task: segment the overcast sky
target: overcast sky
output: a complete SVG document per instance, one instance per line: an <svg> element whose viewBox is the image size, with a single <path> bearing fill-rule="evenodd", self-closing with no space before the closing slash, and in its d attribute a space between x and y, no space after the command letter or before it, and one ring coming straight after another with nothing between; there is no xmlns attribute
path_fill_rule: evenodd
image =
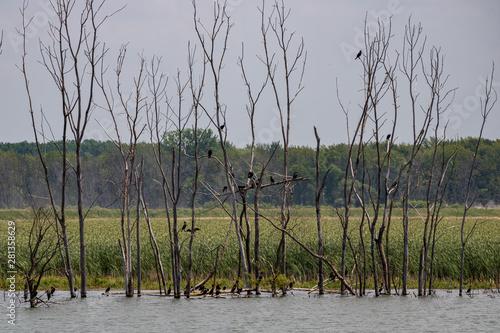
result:
<svg viewBox="0 0 500 333"><path fill-rule="evenodd" d="M352 121L356 119L363 96L362 66L359 60L354 61L355 54L363 47L361 35L366 14L368 24L374 24L379 17L384 23L392 15L392 29L394 36L390 46L390 55L395 56L395 49L401 52L404 29L410 16L413 23L421 23L427 39L425 57L427 61L431 46L440 47L445 58L444 73L449 76L447 88L458 88L453 102L445 118L450 121L447 137L477 136L480 124L479 103L486 76L490 74L493 61L497 67L494 84L500 92L500 0L471 1L467 0L389 0L377 1L285 0L286 6L292 10L287 24L289 31L295 31L293 47L303 38L308 56L303 83L304 88L293 105L291 127L291 145L315 145L313 126L317 127L323 143L329 145L346 141L346 122L336 97L336 81L344 105L349 106ZM128 43L128 59L125 80L130 83L138 68L138 52L148 59L154 55L163 57L162 70L172 77L179 69L185 79L187 71L187 42L195 43L192 3L188 0L108 0L102 11L109 13L126 5L126 7L108 20L101 28L100 38L110 49L105 61L111 68L115 66L117 52L122 44ZM260 30L260 14L257 8L262 1L246 0L229 0L228 12L234 25L229 37L229 47L222 76L222 100L227 106L228 139L238 146L249 144L250 127L245 109L246 95L237 61L244 42L247 70L256 90L267 73L256 57L263 54ZM32 141L34 137L31 128L22 76L16 67L21 61L21 46L15 30L22 25L19 10L22 0L9 0L0 2L0 28L3 32L3 45L0 60L1 79L0 84L0 142ZM43 109L55 135L60 135L60 115L57 91L52 81L39 63L38 42L47 40L47 21L55 18L45 0L30 0L27 14L34 17L33 26L28 39L29 49L28 67L35 106ZM268 90L258 105L256 123L257 141L263 143L282 141L275 105ZM400 93L400 109L397 142L409 142L411 125L403 84ZM95 120L106 128L110 126L106 111L95 109L86 137L105 141L106 136ZM500 138L500 102L493 111L486 126L485 137L495 139ZM209 26L212 16L212 0L198 0L198 13L202 21ZM212 91L205 91L204 102L211 106ZM115 80L110 70L108 80L114 84ZM425 89L424 82L419 82L419 89ZM268 10L272 1L266 1Z"/></svg>

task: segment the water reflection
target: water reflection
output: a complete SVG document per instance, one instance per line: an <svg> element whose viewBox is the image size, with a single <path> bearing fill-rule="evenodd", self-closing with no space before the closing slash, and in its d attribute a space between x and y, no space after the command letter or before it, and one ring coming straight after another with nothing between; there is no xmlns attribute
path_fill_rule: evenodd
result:
<svg viewBox="0 0 500 333"><path fill-rule="evenodd" d="M381 296L377 298L370 296L361 298L332 294L319 296L300 291L294 291L285 297L254 296L250 298L223 298L183 299L177 300L170 297L147 296L127 298L122 295L103 296L100 292L89 291L87 299L70 299L68 292L56 291L53 299L56 303L49 307L30 309L23 306L16 311L16 326L13 331L48 332L183 332L193 331L214 332L363 332L383 331L404 332L428 331L443 332L498 331L500 327L500 293L478 291L472 296L459 297L457 292L438 291L435 296L419 298L412 296ZM6 315L0 331L11 330L11 325L7 324ZM6 313L8 298L1 298L1 308Z"/></svg>

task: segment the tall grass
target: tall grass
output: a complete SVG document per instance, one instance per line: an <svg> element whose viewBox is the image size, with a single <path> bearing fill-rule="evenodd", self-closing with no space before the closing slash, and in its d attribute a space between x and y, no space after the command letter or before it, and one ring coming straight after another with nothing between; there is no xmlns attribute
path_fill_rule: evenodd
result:
<svg viewBox="0 0 500 333"><path fill-rule="evenodd" d="M89 283L99 285L102 278L118 278L122 277L122 265L118 242L121 237L119 211L98 209L93 211L87 216L86 225L87 271ZM488 280L493 278L493 272L500 270L500 212L496 210L479 210L471 212L467 228L471 228L479 213L488 213L486 217L480 218L480 223L467 244L465 260L465 277L477 280ZM197 225L201 230L197 232L193 245L194 275L198 280L211 270L217 254L216 248L224 242L230 219L221 216L221 212L213 210L201 210ZM448 228L460 225L460 219L453 208L445 209L445 217L439 225L437 234L444 232L436 244L435 264L434 273L436 278L455 280L459 278L460 253L460 227ZM317 261L294 242L290 240L287 255L288 275L299 281L317 280ZM335 264L340 266L341 242L341 226L333 210L325 209L323 216L324 254ZM313 208L305 208L296 209L290 225L293 233L311 249L317 249L317 234ZM15 219L17 230L17 260L22 262L27 260L26 246L29 221L29 211L0 211L2 219L0 227L7 231L6 221ZM168 238L168 227L164 212L159 210L152 212L152 222L158 244L162 253L163 263L168 275L170 274L170 248ZM400 273L403 250L402 225L398 217L393 216L391 227L389 254L393 273L396 277ZM233 228L226 253L218 270L218 278L231 280L237 277L238 267L238 248ZM273 264L276 260L276 251L280 237L280 232L274 229L269 223L263 222L261 226L260 255ZM410 221L410 275L417 275L418 259L423 224L418 217L413 216ZM141 221L142 267L143 276L153 280L155 276L155 263L146 224ZM79 272L78 220L76 212L70 211L68 215L68 231L74 271L78 276ZM182 263L187 265L189 233L183 232L179 234L182 244ZM56 256L52 261L53 275L63 275L59 268L63 266L60 257ZM356 245L359 239L357 223L352 221L350 233L351 242ZM347 260L347 265L349 272L355 263L352 254L349 250ZM271 209L264 212L268 216L279 216L278 210ZM180 217L188 219L189 211L181 211ZM7 273L3 264L0 271L3 276ZM4 252L5 242L0 245L0 250ZM263 268L269 272L269 266L264 263ZM368 232L364 242L369 242ZM134 260L136 248L132 248Z"/></svg>

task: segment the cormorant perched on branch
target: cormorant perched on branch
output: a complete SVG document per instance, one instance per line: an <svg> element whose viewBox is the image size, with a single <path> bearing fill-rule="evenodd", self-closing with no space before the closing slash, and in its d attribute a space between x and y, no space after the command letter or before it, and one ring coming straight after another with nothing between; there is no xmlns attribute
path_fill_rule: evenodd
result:
<svg viewBox="0 0 500 333"><path fill-rule="evenodd" d="M171 287L169 284L169 287L167 291L167 295L170 295L171 291Z"/></svg>
<svg viewBox="0 0 500 333"><path fill-rule="evenodd" d="M361 57L362 53L362 50L360 50L357 54L355 60L356 60Z"/></svg>
<svg viewBox="0 0 500 333"><path fill-rule="evenodd" d="M252 178L254 174L252 173L254 172L250 171L248 173L248 178Z"/></svg>
<svg viewBox="0 0 500 333"><path fill-rule="evenodd" d="M208 158L211 158L212 156L212 151L210 148L208 151Z"/></svg>
<svg viewBox="0 0 500 333"><path fill-rule="evenodd" d="M388 134L386 138L386 140L389 140L391 136L391 134Z"/></svg>
<svg viewBox="0 0 500 333"><path fill-rule="evenodd" d="M271 184L274 184L275 182L274 178L271 176L270 175L270 180Z"/></svg>
<svg viewBox="0 0 500 333"><path fill-rule="evenodd" d="M103 296L104 294L109 295L110 289L111 289L110 284L106 289L104 293L103 292Z"/></svg>
<svg viewBox="0 0 500 333"><path fill-rule="evenodd" d="M231 293L234 293L237 287L237 283L235 283L231 289Z"/></svg>
<svg viewBox="0 0 500 333"><path fill-rule="evenodd" d="M295 180L298 176L298 172L296 170L293 174L293 178L291 178Z"/></svg>
<svg viewBox="0 0 500 333"><path fill-rule="evenodd" d="M223 130L225 126L225 124L224 124L220 126L220 129Z"/></svg>
<svg viewBox="0 0 500 333"><path fill-rule="evenodd" d="M223 193L227 191L228 189L227 185L226 187L225 185L223 188L223 192L222 190Z"/></svg>
<svg viewBox="0 0 500 333"><path fill-rule="evenodd" d="M187 226L187 222L185 220L184 223L181 229L181 231L185 231L185 230Z"/></svg>
<svg viewBox="0 0 500 333"><path fill-rule="evenodd" d="M220 292L221 288L219 284L217 284L216 289L216 295L220 295Z"/></svg>

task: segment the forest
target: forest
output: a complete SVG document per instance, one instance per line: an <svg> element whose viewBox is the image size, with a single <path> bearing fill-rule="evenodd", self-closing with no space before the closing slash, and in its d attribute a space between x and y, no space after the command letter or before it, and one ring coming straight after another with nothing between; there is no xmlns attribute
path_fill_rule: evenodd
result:
<svg viewBox="0 0 500 333"><path fill-rule="evenodd" d="M40 199L46 197L43 173L39 165L36 143L22 142L18 143L0 143L0 209L32 207L34 196L41 203L48 204ZM84 140L82 144L83 171L85 175L84 190L86 194L84 201L85 206L89 206L114 209L119 208L120 174L119 152L111 141L101 142L93 140ZM478 194L475 205L493 208L500 200L500 140L483 139L474 172L473 188ZM348 156L347 143L320 147L322 171L331 169L324 187L321 203L327 206L340 207L343 203L343 172ZM300 206L314 206L315 150L310 147L289 147L289 169L310 180L296 184L292 204ZM465 194L462 190L466 185L467 180L462 175L466 174L470 165L477 138L463 138L446 142L449 151L457 149L457 155L452 175L444 199L447 205L463 204ZM152 145L144 142L137 145L137 154L144 157L144 171L148 180L144 185L144 195L150 208L156 209L162 208L161 187L156 181L162 177L155 165ZM257 144L255 148L256 160L263 160L277 145L277 149L266 170L277 179L283 162L283 147L278 143L273 144ZM241 171L236 177L240 184L245 184L248 172L246 163L251 153L251 147L237 148L227 141L227 146L234 161L234 168ZM205 180L213 186L214 190L221 193L225 183L224 174L219 165L204 159L200 171ZM61 174L56 171L61 159L56 147L62 143L43 145L42 150L47 152L47 162L53 172L49 175L51 183L55 184L61 181ZM220 156L220 144L215 134L209 129L203 133L199 132L198 150L205 153L211 149L214 156ZM429 138L422 146L422 158L419 162L419 169L430 170L432 143ZM372 144L364 147L367 160L367 166L372 174L376 168L376 147ZM408 157L410 144L394 144L393 149L393 160L401 161ZM279 207L279 197L270 189L264 189L260 203ZM181 178L184 183L193 173L195 164L192 158L185 158L182 163ZM202 190L196 200L197 206L208 207L217 203L207 190ZM193 156L194 144L192 130L186 129L184 143L186 156ZM175 144L176 132L164 133L163 144L168 155ZM76 183L74 174L69 174L67 186L68 193L74 193ZM412 198L415 203L425 201L425 191L421 187ZM189 207L189 192L183 192L179 201L180 207ZM67 201L68 206L76 207L77 201L75 196L68 196ZM74 151L74 141L67 141L68 150ZM396 198L401 199L400 193Z"/></svg>
<svg viewBox="0 0 500 333"><path fill-rule="evenodd" d="M256 51L261 65L261 80L251 79L243 48L237 61L246 95L245 108L251 139L245 148L234 146L228 136L228 129L243 125L229 122L229 109L223 100L232 90L225 83L225 62L232 22L225 3L214 2L212 17L202 17L193 0L193 28L197 39L188 45L185 69L170 77L162 71L162 58L139 55L133 78L126 75L127 44L123 45L116 59L110 59L99 33L109 18L93 0L80 7L70 0L56 0L53 7L57 19L49 25L48 40L40 42L39 57L27 51L25 42L20 64L34 138L33 143L0 144L0 207L5 208L34 208L28 224L24 226L25 258L13 262L25 283L25 295L33 307L41 302L38 291L42 277L54 269L67 280L70 297L87 297L88 276L103 261L118 262L127 298L141 293L141 283L146 275L158 282L159 294L190 297L214 288L228 262L235 282L232 291L260 294L262 285L285 294L302 273L317 277L317 293L324 294L327 283L338 281L340 293L363 296L372 288L374 295L388 294L409 295L409 277L416 279L418 296L432 295L436 277L457 279L460 297L475 277L498 281L498 243L488 232L478 247L474 236L483 224L495 231L495 219L484 221L471 213L481 206L481 212L499 202L500 141L482 138L498 96L493 88L494 64L484 83L477 116L480 123L476 138L448 139L446 115L456 89L448 86L443 65L445 58L439 47L428 47L421 25L409 20L402 33L404 42L395 53L391 21L364 26L364 48L353 54L360 77L360 98L352 109L337 89L337 107L346 124L346 140L344 144L323 145L316 127L310 129L316 139L316 147L297 147L290 144L296 103L300 97L307 60L304 40L289 29L290 11L281 0L259 6L261 50ZM47 70L60 97L60 127L51 127L34 97L30 64L37 61ZM256 114L262 111L262 94L269 96L277 111L281 137L278 143L264 144L256 140ZM108 115L113 126L104 129L109 141L86 140L87 127L96 108ZM109 208L119 212L111 218L116 229L109 227L97 233L89 231L111 221L94 221L91 215ZM18 31L24 42L32 22L21 8L23 27ZM450 205L459 211L451 226L445 216ZM223 217L222 221L207 226L207 211ZM401 142L395 133L409 132L409 143ZM123 82L133 82L133 93L123 91ZM298 216L302 206L311 209L307 218ZM445 248L441 247L450 229L455 232ZM441 258L451 248L453 262Z"/></svg>

